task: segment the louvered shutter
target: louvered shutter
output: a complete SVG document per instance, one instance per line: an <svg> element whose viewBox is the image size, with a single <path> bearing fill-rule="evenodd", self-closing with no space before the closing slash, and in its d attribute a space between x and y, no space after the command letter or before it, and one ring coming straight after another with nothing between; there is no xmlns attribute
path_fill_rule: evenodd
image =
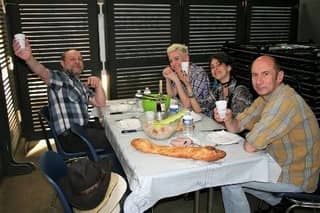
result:
<svg viewBox="0 0 320 213"><path fill-rule="evenodd" d="M248 30L247 41L252 42L274 42L291 42L296 40L297 34L298 5L298 0L283 0L281 1L277 0L259 1L248 0L248 4L246 5L248 12L247 23L248 21Z"/></svg>
<svg viewBox="0 0 320 213"><path fill-rule="evenodd" d="M21 135L21 131L19 119L19 111L17 99L16 88L14 78L15 77L12 68L12 63L9 50L10 50L8 40L8 34L4 11L4 7L1 0L0 11L0 65L1 69L0 86L0 92L1 108L0 112L1 122L1 142L0 155L4 155L4 154L15 150Z"/></svg>
<svg viewBox="0 0 320 213"><path fill-rule="evenodd" d="M183 39L188 46L192 62L193 62L202 67L207 71L208 75L213 82L209 67L209 58L212 53L220 51L222 46L227 42L235 43L237 39L239 21L239 11L238 0L223 0L225 1L217 0L186 0L184 7L184 15L183 20L184 24L183 35Z"/></svg>
<svg viewBox="0 0 320 213"><path fill-rule="evenodd" d="M53 69L60 69L59 61L63 52L69 49L78 49L82 53L85 65L85 69L80 78L83 80L92 74L100 75L100 66L98 50L97 9L95 1L87 0L49 0L45 1L41 0L25 0L19 2L17 5L11 6L12 12L17 14L19 26L12 31L25 33L30 41L32 48L34 57L41 63L47 67ZM17 60L17 65L15 69L19 71L19 80L21 84L23 109L22 118L23 116L23 124L25 135L27 139L35 139L42 136L41 131L38 114L39 110L42 106L47 104L47 88L40 78L28 70L22 61Z"/></svg>
<svg viewBox="0 0 320 213"><path fill-rule="evenodd" d="M108 55L109 69L111 76L111 99L118 98L124 98L133 97L137 89L143 89L148 86L152 92L158 92L158 82L162 77L162 69L168 64L167 60L166 49L171 43L178 40L180 30L178 29L176 16L179 15L177 8L179 1L158 0L150 1L128 0L107 0L105 3L107 7L106 11L107 15L108 31Z"/></svg>

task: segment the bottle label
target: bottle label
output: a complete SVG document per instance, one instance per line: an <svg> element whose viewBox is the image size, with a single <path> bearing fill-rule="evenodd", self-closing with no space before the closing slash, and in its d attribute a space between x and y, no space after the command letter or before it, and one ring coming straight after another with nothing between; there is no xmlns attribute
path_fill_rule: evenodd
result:
<svg viewBox="0 0 320 213"><path fill-rule="evenodd" d="M169 113L178 113L179 111L179 106L175 104L171 104L173 105L170 105L169 111L171 112Z"/></svg>
<svg viewBox="0 0 320 213"><path fill-rule="evenodd" d="M183 122L184 126L192 126L193 125L193 121L191 117L191 119L189 118L183 118Z"/></svg>

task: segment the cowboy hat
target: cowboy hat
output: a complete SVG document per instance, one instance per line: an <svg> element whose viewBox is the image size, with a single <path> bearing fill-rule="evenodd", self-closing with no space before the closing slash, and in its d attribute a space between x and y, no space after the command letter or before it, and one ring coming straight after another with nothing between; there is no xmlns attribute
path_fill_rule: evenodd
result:
<svg viewBox="0 0 320 213"><path fill-rule="evenodd" d="M104 199L106 191L108 187L110 179L111 169L111 162L107 157L97 162L92 161L86 158L82 158L72 162L68 167L68 174L57 181L62 190L65 194L70 204L77 209L86 210L94 208Z"/></svg>

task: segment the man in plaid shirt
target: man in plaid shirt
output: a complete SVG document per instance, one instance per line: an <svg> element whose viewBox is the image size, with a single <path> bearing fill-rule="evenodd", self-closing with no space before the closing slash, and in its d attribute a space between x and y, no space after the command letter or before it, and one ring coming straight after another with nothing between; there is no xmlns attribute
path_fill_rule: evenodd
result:
<svg viewBox="0 0 320 213"><path fill-rule="evenodd" d="M63 71L57 70L50 70L41 64L33 57L31 48L28 39L26 39L26 47L21 49L17 41L14 40L13 45L15 55L24 60L31 70L41 78L48 86L49 110L50 116L54 129L58 135L62 146L65 151L70 152L86 151L88 149L75 134L69 130L73 123L85 127L90 140L95 148L104 149L108 152L112 153L113 151L105 135L103 127L92 126L89 121L88 108L88 103L98 107L104 107L106 101L105 94L99 78L91 75L83 85L79 78L84 68L82 56L80 52L76 50L68 50L62 55L60 63Z"/></svg>

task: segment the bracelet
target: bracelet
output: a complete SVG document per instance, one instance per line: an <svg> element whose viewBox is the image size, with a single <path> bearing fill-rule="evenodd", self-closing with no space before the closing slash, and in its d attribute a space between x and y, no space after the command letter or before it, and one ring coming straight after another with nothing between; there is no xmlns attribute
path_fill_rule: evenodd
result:
<svg viewBox="0 0 320 213"><path fill-rule="evenodd" d="M190 98L194 98L194 95L192 91L189 93L188 91L188 97Z"/></svg>

